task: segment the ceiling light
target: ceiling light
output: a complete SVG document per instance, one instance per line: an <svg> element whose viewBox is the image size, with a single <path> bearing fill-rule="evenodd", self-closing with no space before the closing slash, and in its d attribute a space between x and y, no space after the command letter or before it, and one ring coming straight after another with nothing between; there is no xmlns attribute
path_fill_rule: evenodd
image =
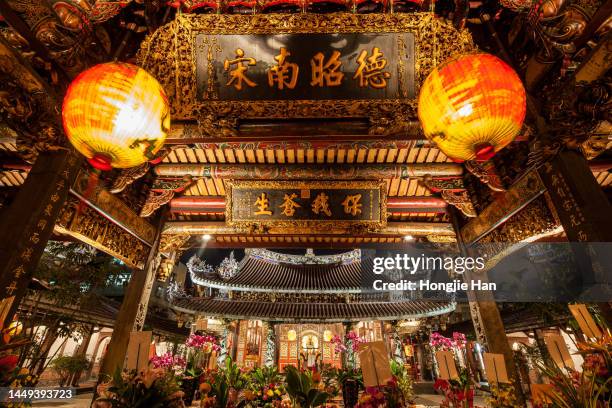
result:
<svg viewBox="0 0 612 408"><path fill-rule="evenodd" d="M404 237L404 241L410 241L414 240L414 237L411 235L405 235Z"/></svg>
<svg viewBox="0 0 612 408"><path fill-rule="evenodd" d="M204 234L203 236L202 234L202 239L203 241L207 241L211 239L213 237L209 234Z"/></svg>

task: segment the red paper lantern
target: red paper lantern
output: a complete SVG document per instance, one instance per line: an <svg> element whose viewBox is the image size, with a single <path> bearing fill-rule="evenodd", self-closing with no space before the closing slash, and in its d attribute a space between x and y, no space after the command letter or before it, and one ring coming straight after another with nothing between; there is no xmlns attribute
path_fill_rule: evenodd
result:
<svg viewBox="0 0 612 408"><path fill-rule="evenodd" d="M460 56L435 68L426 79L421 88L418 103L418 115L426 137L431 140L450 158L457 161L472 160L487 160L507 145L518 135L524 120L526 109L526 94L521 80L512 68L500 59L490 54L479 53Z"/></svg>
<svg viewBox="0 0 612 408"><path fill-rule="evenodd" d="M100 170L134 167L154 158L163 145L170 126L170 117L168 100L162 88L155 78L139 67L125 63L112 62L97 65L81 73L70 85L66 94L62 109L63 127L69 140L79 152L86 156L93 167Z"/></svg>

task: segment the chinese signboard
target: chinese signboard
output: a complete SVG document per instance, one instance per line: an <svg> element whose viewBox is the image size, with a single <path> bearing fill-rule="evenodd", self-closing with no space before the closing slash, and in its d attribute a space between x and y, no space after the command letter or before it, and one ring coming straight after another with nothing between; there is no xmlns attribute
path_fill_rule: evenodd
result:
<svg viewBox="0 0 612 408"><path fill-rule="evenodd" d="M304 227L312 229L319 227L326 228L330 226L344 228L360 225L381 229L386 223L386 192L384 183L363 181L359 182L295 182L291 181L275 182L248 182L228 182L229 196L226 216L228 225L245 226L254 223L267 227L285 227L294 228Z"/></svg>
<svg viewBox="0 0 612 408"><path fill-rule="evenodd" d="M283 99L322 100L345 99L394 99L415 97L414 49L414 33L385 33L377 34L357 33L325 34L231 35L196 34L196 73L199 98L218 100L264 100Z"/></svg>

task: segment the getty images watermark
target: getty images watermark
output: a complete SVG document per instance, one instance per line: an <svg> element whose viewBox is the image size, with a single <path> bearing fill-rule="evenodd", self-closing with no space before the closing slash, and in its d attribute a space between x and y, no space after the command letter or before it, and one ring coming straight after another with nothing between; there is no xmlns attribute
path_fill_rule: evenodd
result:
<svg viewBox="0 0 612 408"><path fill-rule="evenodd" d="M448 293L455 293L461 291L497 291L496 283L477 279L466 282L460 279L455 279L451 281L437 281L428 277L422 277L422 275L430 275L431 271L441 270L452 271L458 274L463 274L467 271L479 272L485 268L485 257L456 257L428 256L424 254L417 256L406 254L396 254L395 256L381 257L374 257L372 272L377 275L382 275L388 279L375 279L372 283L372 288L376 291L442 291ZM400 279L392 279L399 275Z"/></svg>

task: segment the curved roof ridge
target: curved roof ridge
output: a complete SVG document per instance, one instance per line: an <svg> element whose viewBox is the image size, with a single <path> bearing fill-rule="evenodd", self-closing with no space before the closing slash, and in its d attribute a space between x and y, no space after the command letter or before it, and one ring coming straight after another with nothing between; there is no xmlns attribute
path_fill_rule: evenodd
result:
<svg viewBox="0 0 612 408"><path fill-rule="evenodd" d="M273 251L268 249L258 248L249 248L245 250L245 259L252 257L261 259L271 263L284 263L297 266L314 265L331 265L340 263L345 264L359 262L361 259L361 249L356 249L338 254L328 255L316 255L309 249L305 255L287 254Z"/></svg>
<svg viewBox="0 0 612 408"><path fill-rule="evenodd" d="M457 304L452 301L437 301L421 300L386 302L330 303L288 302L263 302L259 301L209 298L181 298L173 301L172 306L177 310L187 313L204 314L210 316L219 316L238 319L252 319L294 321L354 321L372 319L386 320L415 319L439 315L453 311Z"/></svg>
<svg viewBox="0 0 612 408"><path fill-rule="evenodd" d="M362 293L362 282L371 282L373 273L370 258L363 261L329 265L309 264L297 269L282 263L271 263L257 257L249 256L241 263L240 270L236 275L226 280L198 274L192 271L191 276L193 282L198 285L221 289L240 291L272 291L282 293Z"/></svg>

